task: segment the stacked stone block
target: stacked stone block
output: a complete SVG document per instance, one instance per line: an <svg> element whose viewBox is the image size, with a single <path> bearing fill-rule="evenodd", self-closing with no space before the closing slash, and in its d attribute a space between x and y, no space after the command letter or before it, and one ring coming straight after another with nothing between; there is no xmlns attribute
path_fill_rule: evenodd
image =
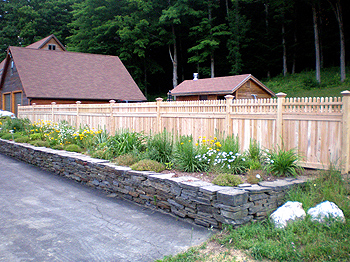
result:
<svg viewBox="0 0 350 262"><path fill-rule="evenodd" d="M243 184L236 187L224 187L211 184L192 177L175 177L171 174L161 174L143 171L134 171L129 168L115 165L106 160L96 159L82 154L32 146L27 144L20 144L10 141L0 139L0 152L49 171L95 188L101 189L142 205L162 210L173 215L206 227L221 228L224 223L235 227L250 222L264 219L281 205L288 190L295 185L305 183L305 179L288 179L269 182L262 182L257 185Z"/></svg>

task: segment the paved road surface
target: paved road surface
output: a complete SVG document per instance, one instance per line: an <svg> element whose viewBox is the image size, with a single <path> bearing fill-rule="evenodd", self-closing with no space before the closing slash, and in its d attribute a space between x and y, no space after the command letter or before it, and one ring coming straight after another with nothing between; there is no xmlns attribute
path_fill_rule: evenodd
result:
<svg viewBox="0 0 350 262"><path fill-rule="evenodd" d="M210 233L206 228L198 227L184 222L165 214L141 207L121 199L111 198L101 191L81 185L77 183L0 154L0 261L20 262L35 261L61 261L122 261L153 261L161 258L165 255L174 254L206 240Z"/></svg>

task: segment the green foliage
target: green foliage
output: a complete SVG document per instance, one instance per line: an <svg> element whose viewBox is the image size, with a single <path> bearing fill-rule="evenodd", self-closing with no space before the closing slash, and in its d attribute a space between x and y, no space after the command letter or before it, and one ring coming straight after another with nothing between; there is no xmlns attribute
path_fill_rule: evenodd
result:
<svg viewBox="0 0 350 262"><path fill-rule="evenodd" d="M327 171L322 171L320 175L316 180L308 182L305 187L301 186L293 188L289 193L286 201L298 201L302 203L305 211L325 200L331 201L337 204L343 211L346 218L346 224L337 222L330 224L313 223L307 215L305 220L297 221L289 225L284 230L276 229L271 221L266 221L254 223L236 228L229 226L225 227L227 233L217 239L219 243L229 247L246 250L257 260L268 259L274 261L346 261L349 259L350 247L350 219L349 177L343 176L333 166Z"/></svg>
<svg viewBox="0 0 350 262"><path fill-rule="evenodd" d="M20 132L24 134L27 134L28 132L28 127L30 123L31 122L27 119L23 119L6 117L0 120L1 126L0 124L1 132L5 133L8 132L12 131L13 129L13 133L17 133Z"/></svg>
<svg viewBox="0 0 350 262"><path fill-rule="evenodd" d="M221 186L228 186L235 187L240 184L242 183L242 181L240 177L236 175L224 173L225 174L220 174L216 176L212 183Z"/></svg>
<svg viewBox="0 0 350 262"><path fill-rule="evenodd" d="M239 140L240 139L232 134L228 136L224 136L220 135L218 138L221 144L220 149L221 152L231 152L234 154L240 153L240 149Z"/></svg>
<svg viewBox="0 0 350 262"><path fill-rule="evenodd" d="M68 144L70 145L66 145L64 148L64 150L72 152L76 152L81 153L83 151L81 147L79 145L75 144Z"/></svg>
<svg viewBox="0 0 350 262"><path fill-rule="evenodd" d="M60 150L64 150L64 146L59 144L52 146L53 149Z"/></svg>
<svg viewBox="0 0 350 262"><path fill-rule="evenodd" d="M142 133L132 132L128 130L118 130L115 135L108 138L108 140L106 144L106 148L107 154L109 158L114 158L121 155L127 154L133 152L141 152L144 146L144 137Z"/></svg>
<svg viewBox="0 0 350 262"><path fill-rule="evenodd" d="M250 139L250 142L249 147L246 153L247 157L251 160L255 161L256 162L261 162L263 157L263 152L259 143L254 139Z"/></svg>
<svg viewBox="0 0 350 262"><path fill-rule="evenodd" d="M165 165L154 160L146 159L145 159L136 163L131 166L132 169L138 171L148 171L161 172L165 170Z"/></svg>
<svg viewBox="0 0 350 262"><path fill-rule="evenodd" d="M138 157L137 157L133 154L125 154L117 157L114 161L117 165L124 166L131 166L137 162L139 161Z"/></svg>
<svg viewBox="0 0 350 262"><path fill-rule="evenodd" d="M198 145L194 145L192 141L192 136L182 136L177 139L175 146L174 155L174 161L176 168L186 172L199 172L208 171L209 165L205 159L201 159L196 156L200 155L206 151L205 147Z"/></svg>
<svg viewBox="0 0 350 262"><path fill-rule="evenodd" d="M173 135L165 130L162 133L151 135L147 138L147 142L146 146L147 146L146 158L148 158L159 162L164 164L171 161L173 152Z"/></svg>
<svg viewBox="0 0 350 262"><path fill-rule="evenodd" d="M30 139L30 137L28 136L22 136L15 138L15 142L20 143L28 143Z"/></svg>
<svg viewBox="0 0 350 262"><path fill-rule="evenodd" d="M50 147L50 146L49 142L40 140L31 140L33 141L29 141L29 145L30 144L37 147Z"/></svg>
<svg viewBox="0 0 350 262"><path fill-rule="evenodd" d="M298 163L300 157L295 149L285 150L282 146L277 146L277 148L270 151L266 150L267 160L266 164L264 167L265 171L275 176L293 176L295 177L302 173L303 169Z"/></svg>

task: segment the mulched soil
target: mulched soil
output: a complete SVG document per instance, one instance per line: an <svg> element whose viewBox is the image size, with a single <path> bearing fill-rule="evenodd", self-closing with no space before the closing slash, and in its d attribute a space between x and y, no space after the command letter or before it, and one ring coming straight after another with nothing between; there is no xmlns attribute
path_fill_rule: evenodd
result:
<svg viewBox="0 0 350 262"><path fill-rule="evenodd" d="M160 173L169 174L174 174L173 177L181 177L185 176L194 177L203 181L211 183L216 176L218 175L217 173L209 172L201 172L203 173L197 172L192 173L190 172L184 172L176 170L164 170L164 171ZM286 177L278 177L270 175L265 174L263 171L256 171L256 173L260 173L262 177L262 181L273 181L288 178ZM304 173L300 175L307 178L314 178L318 176L320 171L321 170L309 169L305 169ZM242 183L249 183L247 179L247 174L240 174L239 176L241 177Z"/></svg>

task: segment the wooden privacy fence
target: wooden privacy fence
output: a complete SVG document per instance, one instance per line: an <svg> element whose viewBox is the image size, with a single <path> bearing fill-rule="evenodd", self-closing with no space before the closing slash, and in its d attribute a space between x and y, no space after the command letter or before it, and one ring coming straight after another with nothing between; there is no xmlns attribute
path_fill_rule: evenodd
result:
<svg viewBox="0 0 350 262"><path fill-rule="evenodd" d="M78 100L77 104L62 104L19 106L18 115L22 118L28 118L32 121L48 120L55 122L65 121L78 127L86 125L92 128L104 128L112 134L119 129L128 129L138 132L153 133L160 132L165 129L177 135L192 135L195 140L202 136L208 138L216 136L221 133L237 135L242 150L248 149L251 138L257 140L263 148L272 149L281 144L287 149L295 148L303 157L302 166L313 168L328 168L330 163L341 164L344 172L349 172L350 130L350 91L343 91L341 97L331 98L286 98L286 94L282 93L277 94L277 98L265 99L251 99L233 100L233 96L225 96L226 100L200 101L163 102L159 97L156 102L138 103L116 103L112 100L107 104L81 104Z"/></svg>

